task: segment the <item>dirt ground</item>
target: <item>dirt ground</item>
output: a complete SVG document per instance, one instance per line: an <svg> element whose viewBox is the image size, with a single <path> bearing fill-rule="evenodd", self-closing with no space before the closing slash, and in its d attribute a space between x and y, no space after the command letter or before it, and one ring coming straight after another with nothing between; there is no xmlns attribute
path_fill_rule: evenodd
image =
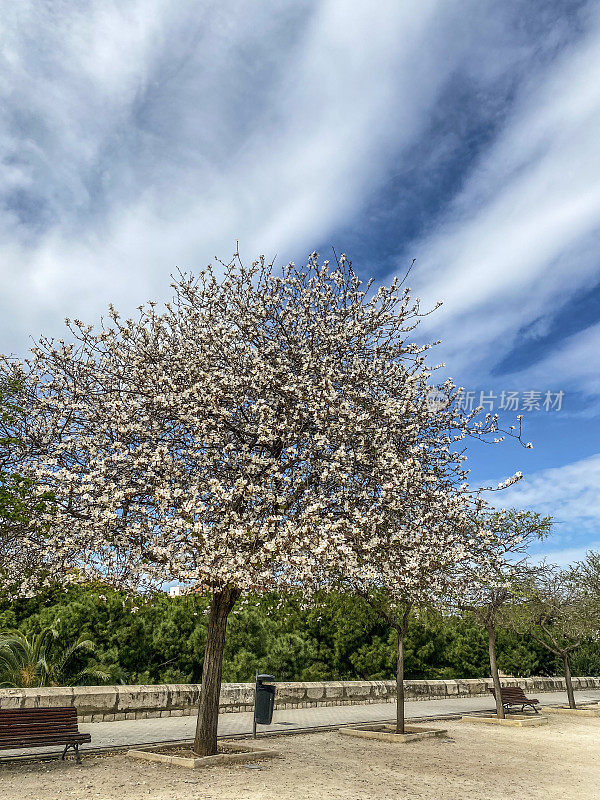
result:
<svg viewBox="0 0 600 800"><path fill-rule="evenodd" d="M258 763L259 769L243 765L192 770L130 759L125 755L84 757L83 765L55 760L0 763L0 799L5 800L64 800L68 798L106 800L267 800L516 800L597 800L600 796L600 718L576 719L550 718L548 725L537 728L510 728L459 722L434 723L449 730L449 739L432 739L403 745L348 737L332 732L268 738L267 745L281 752L281 758Z"/></svg>

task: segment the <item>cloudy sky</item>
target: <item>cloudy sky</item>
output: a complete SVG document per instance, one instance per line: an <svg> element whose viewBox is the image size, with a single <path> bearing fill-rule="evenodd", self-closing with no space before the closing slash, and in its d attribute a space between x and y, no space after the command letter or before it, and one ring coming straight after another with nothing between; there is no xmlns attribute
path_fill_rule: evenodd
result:
<svg viewBox="0 0 600 800"><path fill-rule="evenodd" d="M438 357L465 391L464 404L484 399L509 422L521 411L533 451L508 442L494 448L472 447L473 481L499 480L520 469L526 479L505 494L504 503L533 508L557 517L556 533L543 549L558 561L569 562L600 542L600 3L575 0L381 0L376 4L351 0L218 0L79 0L22 1L5 6L0 23L0 350L23 355L32 336L61 333L64 315L95 321L110 301L126 312L148 299L165 300L173 267L196 268L231 254L237 238L246 258L261 253L300 263L310 250L347 252L362 275L385 281L416 259L410 283L428 303L441 299L445 305L423 326L422 337L443 339Z"/></svg>

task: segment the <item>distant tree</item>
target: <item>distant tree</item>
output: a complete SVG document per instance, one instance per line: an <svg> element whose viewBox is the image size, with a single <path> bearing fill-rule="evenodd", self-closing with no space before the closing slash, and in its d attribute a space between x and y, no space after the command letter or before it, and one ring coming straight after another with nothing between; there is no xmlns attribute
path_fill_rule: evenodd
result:
<svg viewBox="0 0 600 800"><path fill-rule="evenodd" d="M523 602L527 598L532 581L540 569L530 564L525 556L527 548L531 543L548 535L552 522L551 517L543 517L536 513L513 510L503 513L491 514L487 521L496 534L495 546L497 558L489 560L483 569L476 563L468 562L459 566L460 579L452 591L450 602L454 607L471 615L487 631L490 672L494 686L497 716L502 720L505 716L501 698L501 685L496 653L496 631L508 609Z"/></svg>
<svg viewBox="0 0 600 800"><path fill-rule="evenodd" d="M526 603L513 610L513 624L518 629L526 631L537 642L557 657L562 662L569 707L576 708L572 679L571 661L572 655L586 640L597 637L600 632L600 615L598 605L583 588L575 570L546 567L543 572L537 575L529 590L529 597Z"/></svg>
<svg viewBox="0 0 600 800"><path fill-rule="evenodd" d="M449 508L438 525L433 525L430 518L428 530L421 529L418 536L402 554L389 552L390 559L381 566L377 582L381 585L362 590L358 587L353 587L394 632L396 639L396 733L405 734L405 647L411 616L415 611L433 605L442 595L452 570L456 576L456 565L468 553L472 559L477 539L471 528L465 538L466 527L462 525L453 526L451 513Z"/></svg>
<svg viewBox="0 0 600 800"><path fill-rule="evenodd" d="M576 563L569 571L569 580L583 592L589 600L591 605L600 608L600 552L594 551L588 551L585 560Z"/></svg>
<svg viewBox="0 0 600 800"><path fill-rule="evenodd" d="M121 679L133 684L201 683L202 655L205 645L209 596L195 593L173 598L161 593L140 599L100 585L79 585L65 591L57 585L30 598L0 603L0 629L18 629L29 638L50 626L58 631L61 641L69 644L81 639L93 639L95 646L94 660L109 673L113 664L121 667ZM396 676L397 633L361 596L330 592L304 607L293 597L275 595L251 596L237 605L230 617L223 664L223 680L230 682L252 681L257 670L273 673L279 680L391 680ZM489 670L487 632L468 612L460 615L421 608L412 613L405 641L405 675L407 679L436 679L477 678ZM556 675L555 655L523 633L501 626L497 631L498 667L515 676ZM600 643L591 638L573 653L573 674L592 675L600 674Z"/></svg>
<svg viewBox="0 0 600 800"><path fill-rule="evenodd" d="M414 533L407 543L405 536L390 537L385 559L379 564L371 586L366 588L355 585L348 578L343 585L364 597L374 611L381 616L396 635L396 733L405 733L404 693L405 661L405 646L409 623L412 613L430 607L451 605L455 597L462 608L468 608L488 631L492 674L498 675L495 651L495 631L498 613L511 595L505 580L513 567L507 563L507 553L520 551L534 537L547 530L549 522L536 515L520 512L466 513L449 492L446 504L438 500L438 506L430 508L424 524L414 526ZM395 520L391 517L389 524L393 527Z"/></svg>

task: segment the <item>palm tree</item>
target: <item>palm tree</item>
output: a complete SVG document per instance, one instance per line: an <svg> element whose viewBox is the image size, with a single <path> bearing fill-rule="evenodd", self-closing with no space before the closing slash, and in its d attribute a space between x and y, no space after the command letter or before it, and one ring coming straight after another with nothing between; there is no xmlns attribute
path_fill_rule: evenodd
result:
<svg viewBox="0 0 600 800"><path fill-rule="evenodd" d="M7 631L0 634L0 688L22 688L47 686L78 685L91 682L102 683L110 678L112 674L94 665L86 667L73 674L68 670L75 657L84 653L91 654L95 649L93 642L89 640L81 640L60 650L56 646L59 635L56 629L48 627L41 630L41 632L29 638L19 631Z"/></svg>

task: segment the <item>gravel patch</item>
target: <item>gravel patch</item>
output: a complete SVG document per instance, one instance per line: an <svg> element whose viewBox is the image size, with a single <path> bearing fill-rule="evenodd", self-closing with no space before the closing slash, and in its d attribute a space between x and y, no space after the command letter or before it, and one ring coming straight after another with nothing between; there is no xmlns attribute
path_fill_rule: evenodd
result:
<svg viewBox="0 0 600 800"><path fill-rule="evenodd" d="M71 761L17 762L0 764L0 797L4 800L91 800L139 800L150 797L157 800L408 800L593 800L600 784L600 718L567 718L557 714L542 728L509 728L473 725L463 722L445 722L448 738L423 740L405 747L392 743L352 738L331 732L269 738L269 746L281 752L282 758L253 765L219 766L194 773L175 767L131 760L123 753L106 756L85 756L82 767Z"/></svg>

